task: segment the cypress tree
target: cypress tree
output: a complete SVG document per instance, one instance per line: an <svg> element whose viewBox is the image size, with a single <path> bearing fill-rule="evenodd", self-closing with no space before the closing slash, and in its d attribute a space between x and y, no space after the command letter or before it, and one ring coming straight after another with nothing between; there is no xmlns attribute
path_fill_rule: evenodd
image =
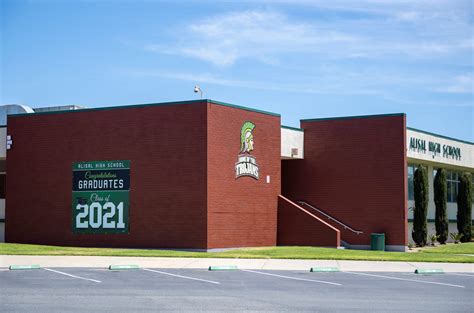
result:
<svg viewBox="0 0 474 313"><path fill-rule="evenodd" d="M472 204L471 187L471 176L469 173L465 173L460 177L460 181L457 199L457 205L458 209L457 214L457 226L459 234L463 235L460 240L462 242L470 242L472 234L471 232L472 220L471 216L472 216L471 208Z"/></svg>
<svg viewBox="0 0 474 313"><path fill-rule="evenodd" d="M444 169L438 169L434 181L434 198L436 211L435 212L435 224L437 239L441 244L445 244L447 240L448 236L448 226L447 209L446 205L447 201L447 190L446 173Z"/></svg>
<svg viewBox="0 0 474 313"><path fill-rule="evenodd" d="M425 246L427 242L427 220L428 198L428 185L426 169L419 164L414 174L414 198L415 202L414 213L414 219L413 226L412 237L415 243L419 246Z"/></svg>

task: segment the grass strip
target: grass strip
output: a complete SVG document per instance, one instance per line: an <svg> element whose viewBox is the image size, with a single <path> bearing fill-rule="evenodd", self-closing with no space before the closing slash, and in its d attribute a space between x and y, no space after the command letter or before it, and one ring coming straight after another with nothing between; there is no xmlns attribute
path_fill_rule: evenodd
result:
<svg viewBox="0 0 474 313"><path fill-rule="evenodd" d="M417 252L392 252L378 251L356 250L293 246L289 247L269 247L236 249L218 252L202 252L175 250L147 249L90 248L68 247L5 243L0 243L0 255L35 255L68 256L113 256L136 257L179 257L202 258L235 258L258 259L280 259L347 260L390 261L427 262L468 263L474 263L474 243L450 244L445 246L424 248Z"/></svg>

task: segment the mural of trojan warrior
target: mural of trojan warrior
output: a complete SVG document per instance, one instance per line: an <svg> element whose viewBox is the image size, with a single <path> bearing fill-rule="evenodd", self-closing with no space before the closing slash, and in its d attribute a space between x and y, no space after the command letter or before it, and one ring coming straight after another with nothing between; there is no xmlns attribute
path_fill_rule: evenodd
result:
<svg viewBox="0 0 474 313"><path fill-rule="evenodd" d="M253 131L256 125L249 121L247 121L242 125L241 132L241 149L240 153L242 154L246 153L250 153L250 151L254 150Z"/></svg>

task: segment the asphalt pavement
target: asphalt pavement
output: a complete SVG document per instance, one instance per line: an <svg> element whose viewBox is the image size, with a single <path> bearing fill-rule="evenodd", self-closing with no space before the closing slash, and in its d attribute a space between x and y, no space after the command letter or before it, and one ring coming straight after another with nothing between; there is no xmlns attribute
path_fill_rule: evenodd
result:
<svg viewBox="0 0 474 313"><path fill-rule="evenodd" d="M421 275L408 272L354 272L314 273L290 270L283 271L257 270L209 271L204 269L143 268L132 270L113 271L103 268L44 268L32 270L16 270L0 269L0 312L167 312L390 312L473 312L474 273L450 273L431 275Z"/></svg>

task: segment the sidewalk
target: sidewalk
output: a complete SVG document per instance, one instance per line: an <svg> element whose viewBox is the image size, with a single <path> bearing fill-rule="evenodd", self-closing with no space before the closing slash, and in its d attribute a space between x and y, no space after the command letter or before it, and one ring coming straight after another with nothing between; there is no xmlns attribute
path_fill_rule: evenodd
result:
<svg viewBox="0 0 474 313"><path fill-rule="evenodd" d="M149 257L108 257L86 256L22 256L0 255L0 268L7 268L11 265L28 265L37 264L43 267L80 267L105 268L111 265L125 265L134 264L147 268L171 268L194 269L206 269L210 266L235 265L240 269L281 270L293 270L308 271L312 267L339 267L341 271L386 272L413 272L416 268L427 269L440 268L447 272L459 272L474 273L474 264L470 263L392 262L362 261L324 260L302 260L268 259L196 258L171 258Z"/></svg>

